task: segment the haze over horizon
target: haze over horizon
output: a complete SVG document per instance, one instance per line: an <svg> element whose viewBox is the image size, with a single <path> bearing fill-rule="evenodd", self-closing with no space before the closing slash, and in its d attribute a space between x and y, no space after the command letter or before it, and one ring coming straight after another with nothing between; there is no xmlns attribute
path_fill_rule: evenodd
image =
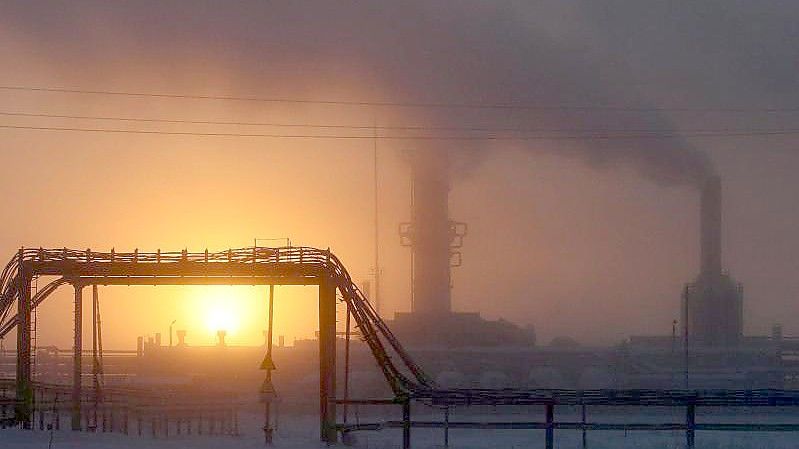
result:
<svg viewBox="0 0 799 449"><path fill-rule="evenodd" d="M450 203L452 218L469 224L462 267L454 269L453 308L535 326L541 343L566 334L588 345L613 344L632 334L670 334L672 320L679 317L681 290L698 271L698 195L690 184L712 166L724 181L724 266L744 285L747 334L767 334L775 321L783 324L785 335L799 335L794 301L799 295L799 211L794 207L799 159L795 134L799 100L795 71L798 4L772 10L752 3L702 0L679 8L659 2L585 1L567 2L403 2L402 6L336 2L274 4L194 2L192 8L161 2L8 3L0 6L0 58L9 62L0 77L1 190L5 199L0 258L9 259L20 246L134 250L219 250L250 245L253 238L292 238L292 243L333 249L357 279L369 279L373 266L372 134L379 133L381 292L384 316L409 309L409 254L399 243L397 224L409 219L408 170L402 151L445 149L457 154ZM111 287L100 290L109 348L130 348L137 336L165 332L173 319L188 330L190 344L210 344L214 337L207 320L228 301L242 306L230 344L262 343L265 290L248 287L191 288ZM279 288L275 332L290 339L311 337L316 329L314 289ZM43 305L40 345L69 346L71 293L65 288ZM380 103L394 105L245 101L35 91L6 87L49 87L81 90ZM598 131L675 135L616 139L588 138ZM108 120L126 118L237 122L233 125ZM359 125L364 129L307 129L295 124ZM101 120L10 115L20 113L105 117ZM533 129L553 139L523 138L509 129ZM453 107L466 104L510 105L520 108ZM425 128L420 130L368 128L374 125ZM77 131L1 127L81 128ZM244 123L285 123L293 126L253 126ZM278 139L248 134L306 136ZM756 135L763 130L783 130L784 134Z"/></svg>

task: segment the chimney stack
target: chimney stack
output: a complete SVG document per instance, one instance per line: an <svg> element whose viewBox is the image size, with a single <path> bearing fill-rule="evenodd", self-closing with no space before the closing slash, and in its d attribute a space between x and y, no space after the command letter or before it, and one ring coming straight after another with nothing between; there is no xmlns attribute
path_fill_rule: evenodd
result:
<svg viewBox="0 0 799 449"><path fill-rule="evenodd" d="M412 166L413 188L412 200L413 304L413 311L427 318L435 318L446 317L451 312L450 283L450 254L451 228L448 207L449 186L448 177L448 157L445 150L425 150L416 152Z"/></svg>
<svg viewBox="0 0 799 449"><path fill-rule="evenodd" d="M721 275L722 269L721 229L722 225L722 202L721 181L719 176L713 176L708 179L703 187L701 195L701 274L711 279Z"/></svg>
<svg viewBox="0 0 799 449"><path fill-rule="evenodd" d="M722 206L721 179L717 176L712 176L705 183L701 192L701 271L695 282L688 284L684 294L684 306L683 315L688 346L697 347L733 347L738 345L743 334L743 316L742 311L743 293L742 286L734 281L730 276L722 274L722 252L721 248Z"/></svg>

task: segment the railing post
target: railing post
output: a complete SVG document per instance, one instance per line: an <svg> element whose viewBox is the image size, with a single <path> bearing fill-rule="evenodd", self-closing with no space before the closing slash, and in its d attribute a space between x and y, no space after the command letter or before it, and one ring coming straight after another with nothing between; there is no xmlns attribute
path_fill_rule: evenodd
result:
<svg viewBox="0 0 799 449"><path fill-rule="evenodd" d="M546 404L546 426L545 445L546 449L554 449L554 404Z"/></svg>
<svg viewBox="0 0 799 449"><path fill-rule="evenodd" d="M686 415L686 445L687 449L695 449L695 404L691 404L687 406Z"/></svg>
<svg viewBox="0 0 799 449"><path fill-rule="evenodd" d="M449 447L449 427L450 411L449 406L446 406L444 410L444 416L445 420L444 425L444 445L445 447Z"/></svg>

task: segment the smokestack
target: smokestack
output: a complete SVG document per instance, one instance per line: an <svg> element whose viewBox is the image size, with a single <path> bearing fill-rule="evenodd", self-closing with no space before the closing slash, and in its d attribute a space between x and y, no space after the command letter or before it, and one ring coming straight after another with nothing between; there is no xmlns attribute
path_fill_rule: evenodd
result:
<svg viewBox="0 0 799 449"><path fill-rule="evenodd" d="M423 150L415 152L412 166L413 188L412 226L413 230L413 311L428 317L437 317L448 315L451 311L450 284L450 252L451 232L448 207L449 184L448 179L448 156L445 150Z"/></svg>
<svg viewBox="0 0 799 449"><path fill-rule="evenodd" d="M706 277L713 278L721 275L722 269L721 229L722 225L722 203L721 180L719 176L711 176L706 181L701 194L701 273Z"/></svg>
<svg viewBox="0 0 799 449"><path fill-rule="evenodd" d="M684 318L687 342L690 346L729 347L739 344L743 331L743 316L742 312L743 292L742 287L727 276L722 277L721 231L722 224L721 181L717 175L707 178L701 193L701 271L695 282L688 285L684 295Z"/></svg>

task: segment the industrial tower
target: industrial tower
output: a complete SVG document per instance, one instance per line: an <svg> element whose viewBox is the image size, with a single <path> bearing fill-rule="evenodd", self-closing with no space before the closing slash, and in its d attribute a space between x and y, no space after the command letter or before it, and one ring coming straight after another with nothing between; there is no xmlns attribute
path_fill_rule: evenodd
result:
<svg viewBox="0 0 799 449"><path fill-rule="evenodd" d="M722 269L722 197L721 180L717 175L708 179L703 187L701 195L700 235L701 243L700 255L701 269L695 281L686 286L683 297L683 319L686 342L690 347L735 347L741 342L743 328L743 313L742 309L743 287Z"/></svg>

